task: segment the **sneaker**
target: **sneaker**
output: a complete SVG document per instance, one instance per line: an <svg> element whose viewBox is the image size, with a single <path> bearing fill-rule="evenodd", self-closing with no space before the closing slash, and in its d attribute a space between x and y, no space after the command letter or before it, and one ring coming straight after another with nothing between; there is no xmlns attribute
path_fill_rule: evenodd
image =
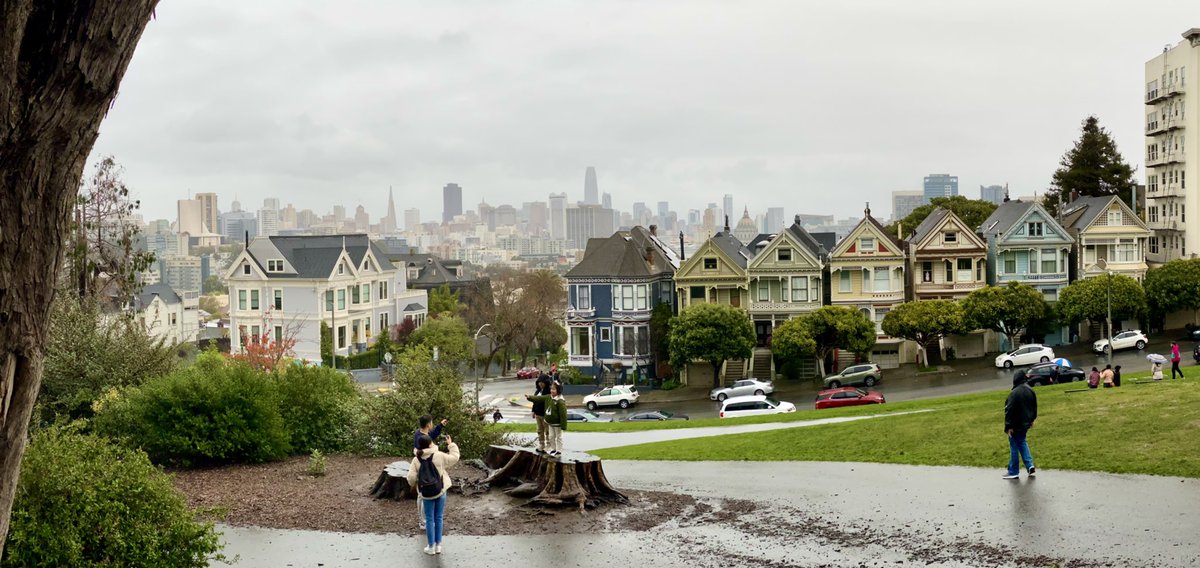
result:
<svg viewBox="0 0 1200 568"><path fill-rule="evenodd" d="M422 518L419 523L419 527L421 530L425 530L426 528L426 523Z"/></svg>
<svg viewBox="0 0 1200 568"><path fill-rule="evenodd" d="M1019 478L1019 474L1006 474L1001 478L1004 479L1017 479Z"/></svg>
<svg viewBox="0 0 1200 568"><path fill-rule="evenodd" d="M435 544L435 553L438 554L442 554L443 550L442 546L441 544L437 544L436 546Z"/></svg>
<svg viewBox="0 0 1200 568"><path fill-rule="evenodd" d="M1036 467L1030 467L1028 470L1028 476L1031 477L1035 477L1036 473Z"/></svg>
<svg viewBox="0 0 1200 568"><path fill-rule="evenodd" d="M428 546L423 549L424 553L428 555L432 555L436 554L436 549L432 546Z"/></svg>

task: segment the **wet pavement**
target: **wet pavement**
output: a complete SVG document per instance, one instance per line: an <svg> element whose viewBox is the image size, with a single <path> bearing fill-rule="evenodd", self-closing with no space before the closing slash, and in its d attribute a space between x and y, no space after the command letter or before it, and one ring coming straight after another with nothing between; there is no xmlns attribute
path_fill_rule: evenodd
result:
<svg viewBox="0 0 1200 568"><path fill-rule="evenodd" d="M607 477L620 488L681 492L703 499L755 500L759 506L732 510L716 524L691 524L676 519L647 533L474 537L453 535L453 519L447 519L446 553L432 559L422 554L423 538L223 527L227 555L239 555L241 566L390 566L401 565L562 567L649 564L657 566L871 566L892 565L977 566L1194 566L1200 555L1200 541L1194 536L1200 524L1200 484L1197 480L1161 477L1042 471L1037 479L1001 480L1002 468L989 469L816 462L727 463L606 462Z"/></svg>

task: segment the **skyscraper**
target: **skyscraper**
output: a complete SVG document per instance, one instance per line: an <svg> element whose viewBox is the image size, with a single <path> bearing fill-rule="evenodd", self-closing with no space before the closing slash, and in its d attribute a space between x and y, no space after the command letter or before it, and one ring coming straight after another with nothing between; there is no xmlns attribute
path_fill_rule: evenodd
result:
<svg viewBox="0 0 1200 568"><path fill-rule="evenodd" d="M218 221L218 215L219 217L217 193L199 193L194 197L200 202L201 208L201 219L204 231L208 233L214 233L219 230Z"/></svg>
<svg viewBox="0 0 1200 568"><path fill-rule="evenodd" d="M732 194L725 194L723 200L723 213L724 217L728 218L732 218L734 214L733 209L733 198Z"/></svg>
<svg viewBox="0 0 1200 568"><path fill-rule="evenodd" d="M659 201L657 204L657 215L658 219L663 220L667 218L670 210L669 206L669 202L665 201Z"/></svg>
<svg viewBox="0 0 1200 568"><path fill-rule="evenodd" d="M958 195L958 177L947 174L930 174L924 178L924 188L923 192L925 203L936 197L952 197Z"/></svg>
<svg viewBox="0 0 1200 568"><path fill-rule="evenodd" d="M585 173L584 204L600 204L596 172L594 167L588 166Z"/></svg>
<svg viewBox="0 0 1200 568"><path fill-rule="evenodd" d="M549 196L549 222L551 238L556 239L566 239L566 207L567 197L566 193L551 193Z"/></svg>
<svg viewBox="0 0 1200 568"><path fill-rule="evenodd" d="M920 191L892 191L892 221L901 220L908 216L912 211L928 202L924 192ZM915 229L915 227L909 227L905 229Z"/></svg>
<svg viewBox="0 0 1200 568"><path fill-rule="evenodd" d="M785 227L784 222L784 208L780 207L769 207L766 214L765 225L765 233L775 233L780 231Z"/></svg>
<svg viewBox="0 0 1200 568"><path fill-rule="evenodd" d="M607 192L602 194L602 199L601 204L604 208L611 209L612 207L612 201L611 194Z"/></svg>
<svg viewBox="0 0 1200 568"><path fill-rule="evenodd" d="M203 233L203 210L201 201L197 199L177 200L177 217L176 232L180 234L188 234L194 236L199 235Z"/></svg>
<svg viewBox="0 0 1200 568"><path fill-rule="evenodd" d="M566 210L567 238L574 243L575 248L586 248L588 238L608 237L615 231L613 211L609 209L604 209L600 204L582 204L577 207L573 207Z"/></svg>
<svg viewBox="0 0 1200 568"><path fill-rule="evenodd" d="M1004 198L1007 193L1007 183L1003 186L999 185L984 186L980 185L980 199L986 201L994 203L998 205L1003 202Z"/></svg>
<svg viewBox="0 0 1200 568"><path fill-rule="evenodd" d="M383 233L394 233L397 229L397 222L396 211L394 203L393 189L390 185L386 218L381 219L381 228Z"/></svg>
<svg viewBox="0 0 1200 568"><path fill-rule="evenodd" d="M404 227L406 231L414 231L418 229L421 223L420 220L420 213L419 209L413 208L405 209L405 223Z"/></svg>
<svg viewBox="0 0 1200 568"><path fill-rule="evenodd" d="M443 223L448 223L452 221L454 217L463 213L462 206L462 189L457 183L447 183L443 189Z"/></svg>

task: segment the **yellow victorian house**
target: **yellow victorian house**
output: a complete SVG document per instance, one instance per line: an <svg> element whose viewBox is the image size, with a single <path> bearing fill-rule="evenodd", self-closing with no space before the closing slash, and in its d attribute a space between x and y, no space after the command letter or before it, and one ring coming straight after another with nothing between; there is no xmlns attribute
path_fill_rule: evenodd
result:
<svg viewBox="0 0 1200 568"><path fill-rule="evenodd" d="M909 351L916 352L903 340L885 336L880 326L883 318L893 307L906 301L907 263L906 244L891 234L872 216L869 207L864 211L864 217L834 249L830 255L831 305L854 307L875 322L879 338L871 356L872 361L887 369L897 367L901 361L910 361ZM840 353L838 367L853 361L853 354Z"/></svg>
<svg viewBox="0 0 1200 568"><path fill-rule="evenodd" d="M693 255L682 262L674 277L677 301L681 311L693 305L704 303L720 303L747 310L750 301L747 267L753 255L751 251L733 235L728 226L722 231L705 241ZM707 363L690 364L683 371L684 382L697 381L701 384L712 380L712 367ZM748 362L744 360L731 360L726 362L722 374L725 379L735 379L746 378Z"/></svg>
<svg viewBox="0 0 1200 568"><path fill-rule="evenodd" d="M1147 243L1153 232L1118 196L1098 196L1093 197L1079 197L1063 206L1062 224L1075 239L1075 248L1072 254L1072 281L1104 275L1109 272L1126 275L1142 281L1148 268L1146 261Z"/></svg>
<svg viewBox="0 0 1200 568"><path fill-rule="evenodd" d="M935 299L963 299L971 292L987 285L986 272L987 244L951 210L938 207L916 228L907 241L910 261L913 295L914 300Z"/></svg>

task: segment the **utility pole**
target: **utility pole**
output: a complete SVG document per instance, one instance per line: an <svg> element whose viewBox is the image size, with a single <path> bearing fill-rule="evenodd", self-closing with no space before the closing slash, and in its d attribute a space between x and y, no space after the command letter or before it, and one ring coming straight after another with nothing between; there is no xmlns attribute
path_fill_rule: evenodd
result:
<svg viewBox="0 0 1200 568"><path fill-rule="evenodd" d="M1112 364L1113 348L1113 330L1112 321L1111 298L1112 280L1113 272L1108 270L1107 277L1107 308L1108 330L1108 338L1107 361L1110 366Z"/></svg>

